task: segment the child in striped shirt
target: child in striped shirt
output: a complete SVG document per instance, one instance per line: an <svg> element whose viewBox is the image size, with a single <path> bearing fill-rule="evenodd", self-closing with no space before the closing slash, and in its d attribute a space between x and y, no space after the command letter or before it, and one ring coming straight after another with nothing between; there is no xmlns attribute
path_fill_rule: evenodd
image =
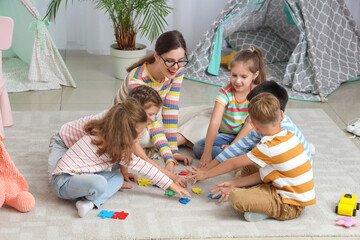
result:
<svg viewBox="0 0 360 240"><path fill-rule="evenodd" d="M251 124L255 130L264 136L256 147L246 154L230 159L207 171L194 169L189 177L195 178L194 182L223 174L241 167L249 167L240 178L224 182L217 185L211 192L216 196L222 194L218 202L225 201L230 197L230 201L235 210L241 212L245 212L244 216L247 221L259 221L270 217L279 220L287 220L299 217L305 207L316 203L313 179L312 167L308 157L303 146L297 137L292 133L287 130L281 128L280 122L283 120L283 113L280 109L280 104L277 98L270 93L261 93L253 98L249 104L249 113ZM258 168L252 166L255 164Z"/></svg>
<svg viewBox="0 0 360 240"><path fill-rule="evenodd" d="M155 51L150 55L142 59L138 62L134 64L127 69L129 73L125 79L114 100L114 105L124 101L133 88L142 85L148 86L156 90L163 100L163 105L161 111L161 119L158 118L148 126L151 143L143 145L155 146L157 150L161 155L165 163L165 169L174 172L177 161L183 161L186 166L192 164L192 157L179 154L177 143L177 139L178 117L180 92L184 74L184 66L188 63L186 55L186 43L181 33L175 30L166 32L160 35L155 44Z"/></svg>
<svg viewBox="0 0 360 240"><path fill-rule="evenodd" d="M246 98L247 95L256 85L266 81L266 77L261 50L253 47L247 50L242 50L237 53L232 60L230 65L231 71L230 83L225 87L221 88L216 99L208 130L205 138L195 143L193 149L196 158L200 159L197 167L201 168L205 167L208 163L225 149L230 144L247 135L251 128L250 124L246 120L248 113L248 101Z"/></svg>
<svg viewBox="0 0 360 240"><path fill-rule="evenodd" d="M170 188L181 196L184 194L190 196L190 194L151 164L132 154L134 143L141 139L141 134L148 123L148 116L136 99L129 97L125 102L114 106L107 111L103 117L89 121L83 127L85 135L71 145L58 163L55 169L52 173L51 185L54 193L59 197L63 199L81 199L76 202L76 207L80 217L84 217L92 208L98 207L118 191L124 185L124 178L120 171L111 170L114 164L119 164L132 169L142 174L154 184L164 189Z"/></svg>

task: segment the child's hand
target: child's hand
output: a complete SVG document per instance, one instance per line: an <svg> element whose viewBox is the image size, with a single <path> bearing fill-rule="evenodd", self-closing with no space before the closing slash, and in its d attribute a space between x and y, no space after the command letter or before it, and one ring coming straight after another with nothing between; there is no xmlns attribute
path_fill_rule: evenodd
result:
<svg viewBox="0 0 360 240"><path fill-rule="evenodd" d="M210 155L205 153L204 152L197 166L197 168L202 168L206 167L206 166L212 159L211 153Z"/></svg>
<svg viewBox="0 0 360 240"><path fill-rule="evenodd" d="M183 178L179 176L176 176L175 179L173 179L174 182L180 186L184 188L187 188L187 181Z"/></svg>
<svg viewBox="0 0 360 240"><path fill-rule="evenodd" d="M194 167L191 168L193 169L188 169L187 167L187 169L189 172L189 174L184 177L189 180L194 179L194 181L192 183L193 186L197 181L205 180L207 178L206 175L206 171L204 171Z"/></svg>
<svg viewBox="0 0 360 240"><path fill-rule="evenodd" d="M132 173L127 173L129 172L123 174L123 176L125 181L127 182L131 181L136 182L138 178L138 176Z"/></svg>
<svg viewBox="0 0 360 240"><path fill-rule="evenodd" d="M227 144L225 144L220 147L220 148L224 150L231 145Z"/></svg>
<svg viewBox="0 0 360 240"><path fill-rule="evenodd" d="M222 194L222 195L218 201L220 204L222 201L225 202L228 200L230 194L235 187L232 181L225 181L217 185L217 187L211 190L210 193L214 193L215 194L211 197L214 198L220 194Z"/></svg>
<svg viewBox="0 0 360 240"><path fill-rule="evenodd" d="M169 188L180 195L181 198L183 198L183 194L184 194L189 197L191 197L191 196L188 191L178 185L174 182L170 185L170 187Z"/></svg>
<svg viewBox="0 0 360 240"><path fill-rule="evenodd" d="M177 154L179 155L174 155L174 158L175 160L184 162L184 165L191 165L193 160L194 159L190 156L188 156Z"/></svg>
<svg viewBox="0 0 360 240"><path fill-rule="evenodd" d="M126 189L132 189L133 187L131 184L124 182L122 186L122 187L118 190L122 192Z"/></svg>

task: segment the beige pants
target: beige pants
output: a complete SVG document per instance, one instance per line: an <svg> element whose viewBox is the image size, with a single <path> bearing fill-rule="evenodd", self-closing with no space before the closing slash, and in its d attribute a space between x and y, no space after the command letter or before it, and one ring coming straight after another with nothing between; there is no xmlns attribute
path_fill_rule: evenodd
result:
<svg viewBox="0 0 360 240"><path fill-rule="evenodd" d="M238 188L234 189L230 195L230 202L234 209L240 212L253 212L262 213L278 220L288 220L293 219L300 216L305 207L289 204L283 203L281 197L277 193L275 187L270 183L264 184L266 183L247 188ZM253 165L242 168L242 177L256 172L257 167Z"/></svg>

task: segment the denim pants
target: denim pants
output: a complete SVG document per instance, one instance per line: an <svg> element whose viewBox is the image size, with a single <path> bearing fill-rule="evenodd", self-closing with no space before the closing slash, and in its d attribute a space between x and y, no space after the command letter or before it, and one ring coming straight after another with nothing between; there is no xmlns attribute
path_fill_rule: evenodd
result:
<svg viewBox="0 0 360 240"><path fill-rule="evenodd" d="M86 174L74 175L66 174L56 175L52 177L51 185L54 193L59 197L63 199L85 199L91 201L98 208L104 203L122 187L124 180L122 174L118 171L111 171L99 172L92 174Z"/></svg>
<svg viewBox="0 0 360 240"><path fill-rule="evenodd" d="M220 147L223 145L227 145L231 144L234 139L235 139L237 135L234 134L218 133L214 142L212 152L212 160L224 150ZM205 141L206 139L205 138L195 143L193 149L194 154L197 159L200 159L202 155L204 152L205 145Z"/></svg>

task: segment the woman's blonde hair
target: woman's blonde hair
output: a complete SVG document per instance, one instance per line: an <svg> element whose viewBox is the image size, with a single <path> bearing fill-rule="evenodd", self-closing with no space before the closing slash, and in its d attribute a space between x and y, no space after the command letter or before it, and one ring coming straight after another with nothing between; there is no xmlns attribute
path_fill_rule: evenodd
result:
<svg viewBox="0 0 360 240"><path fill-rule="evenodd" d="M279 101L273 94L266 92L259 94L252 98L248 106L248 111L251 119L257 121L261 124L268 124L275 123L280 117L280 105Z"/></svg>
<svg viewBox="0 0 360 240"><path fill-rule="evenodd" d="M255 72L259 71L259 75L257 77L254 82L255 84L259 84L266 81L266 77L265 66L264 66L262 53L260 49L253 47L248 48L250 49L244 50L240 50L240 51L236 53L231 62L230 65L231 68L236 64L241 62L248 65L250 70L253 73L257 73Z"/></svg>
<svg viewBox="0 0 360 240"><path fill-rule="evenodd" d="M163 102L160 96L156 90L150 87L145 85L141 85L134 88L130 91L127 97L132 97L139 101L144 110L152 106L161 107Z"/></svg>
<svg viewBox="0 0 360 240"><path fill-rule="evenodd" d="M106 153L110 155L112 163L118 163L123 159L127 159L127 165L132 161L131 155L133 151L134 140L136 139L139 133L135 130L138 123L147 123L147 115L137 100L133 98L129 97L124 102L110 108L103 118L97 120L93 120L87 123L84 127L85 132L95 137L92 143L99 147L97 154L100 156Z"/></svg>

